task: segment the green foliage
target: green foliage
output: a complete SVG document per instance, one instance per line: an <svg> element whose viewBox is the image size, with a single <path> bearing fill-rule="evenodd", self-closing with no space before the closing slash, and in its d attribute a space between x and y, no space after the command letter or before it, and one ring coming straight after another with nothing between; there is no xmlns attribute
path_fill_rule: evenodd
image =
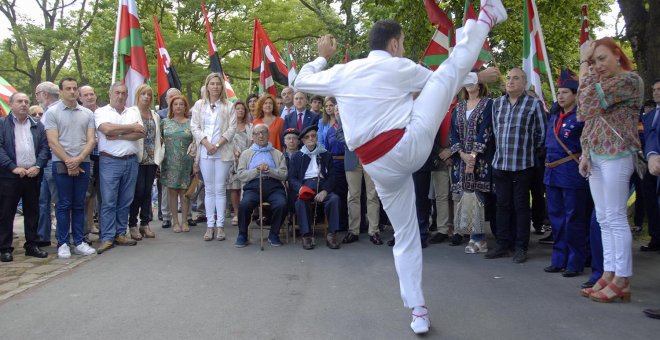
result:
<svg viewBox="0 0 660 340"><path fill-rule="evenodd" d="M367 33L372 24L379 19L391 18L401 23L404 29L406 56L413 60L419 60L434 31L427 18L422 0L207 0L206 5L223 67L239 97L244 98L248 93L256 91L259 75L250 71L253 19L257 17L283 56L288 42L299 67L317 56L316 39L325 33L332 33L338 40L338 51L330 64L343 62L345 50L349 46L351 59L363 57L368 53ZM56 63L65 57L67 45L78 42L79 61L70 54L59 75L71 74L94 86L102 100L106 98L111 76L117 0L98 0L98 11L89 30L79 35L75 35L77 22L75 15L65 15L52 30L44 29L42 25L23 21L13 33L29 40L30 56L41 56L45 49L52 49L50 59ZM152 16L156 16L173 63L183 83L183 92L192 100L199 98L199 89L209 70L208 52L200 0L137 0L145 47L149 63L152 85L156 86L156 63L154 25ZM608 10L613 0L536 0L554 77L562 65L577 69L579 32L581 23L580 6L583 2L588 4L592 29L603 24L598 18ZM521 64L523 28L522 0L503 0L508 9L509 20L492 31L490 37L496 59L502 71ZM13 69L12 63L5 63L0 69L0 73L15 86L29 91L34 82ZM451 11L458 28L462 20L464 0L448 0L441 3L442 7ZM17 58L17 68L28 69L36 67L37 59ZM9 51L9 44L0 44L0 59L14 60ZM45 79L53 75L43 68L38 79ZM474 0L476 6L480 0Z"/></svg>

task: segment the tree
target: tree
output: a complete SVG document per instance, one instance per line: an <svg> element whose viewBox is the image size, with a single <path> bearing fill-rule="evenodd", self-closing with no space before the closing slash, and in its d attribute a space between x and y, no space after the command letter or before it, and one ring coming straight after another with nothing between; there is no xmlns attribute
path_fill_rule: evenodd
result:
<svg viewBox="0 0 660 340"><path fill-rule="evenodd" d="M660 54L660 36L657 30L657 26L660 21L660 1L656 0L618 0L619 5L626 25L625 31L625 35L631 45L635 62L637 65L637 71L644 81L645 87L645 98L652 98L652 86L656 78L660 78L660 64L657 59Z"/></svg>
<svg viewBox="0 0 660 340"><path fill-rule="evenodd" d="M72 52L76 59L76 68L79 73L79 77L83 77L83 69L79 56L80 41L91 25L98 8L98 0L56 0L52 2L47 0L34 0L40 9L43 20L43 27L21 20L16 10L16 0L0 0L0 12L8 19L13 37L4 41L3 50L11 56L10 62L11 66L1 69L2 71L16 73L29 79L29 85L32 90L43 80L54 81L66 66Z"/></svg>

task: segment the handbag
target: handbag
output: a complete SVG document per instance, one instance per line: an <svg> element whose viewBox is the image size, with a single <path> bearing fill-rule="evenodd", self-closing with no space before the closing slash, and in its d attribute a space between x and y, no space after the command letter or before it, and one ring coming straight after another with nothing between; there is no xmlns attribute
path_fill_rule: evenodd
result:
<svg viewBox="0 0 660 340"><path fill-rule="evenodd" d="M646 159L642 150L636 150L633 155L633 162L635 171L640 179L642 179L648 171L648 163ZM599 116L603 121L613 132L622 142L624 140L622 136L601 116Z"/></svg>
<svg viewBox="0 0 660 340"><path fill-rule="evenodd" d="M454 223L455 233L463 234L484 233L485 215L485 211L484 204L480 201L475 192L469 192L465 191L461 195L460 199L457 204L455 201Z"/></svg>
<svg viewBox="0 0 660 340"><path fill-rule="evenodd" d="M196 158L197 152L197 143L193 140L190 144L187 149L187 155L194 159Z"/></svg>
<svg viewBox="0 0 660 340"><path fill-rule="evenodd" d="M200 181L198 175L196 174L192 176L191 182L186 191L184 195L186 198L190 199L192 196L196 191Z"/></svg>

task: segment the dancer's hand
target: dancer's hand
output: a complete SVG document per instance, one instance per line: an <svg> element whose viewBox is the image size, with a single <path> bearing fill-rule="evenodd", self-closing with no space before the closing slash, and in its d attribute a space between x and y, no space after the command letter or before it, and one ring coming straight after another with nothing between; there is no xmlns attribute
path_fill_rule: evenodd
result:
<svg viewBox="0 0 660 340"><path fill-rule="evenodd" d="M477 73L478 81L478 82L482 84L486 84L498 81L500 79L501 75L501 74L498 68L494 67L489 67Z"/></svg>
<svg viewBox="0 0 660 340"><path fill-rule="evenodd" d="M335 54L337 46L335 38L331 34L327 34L318 39L318 45L319 55L327 60L329 60Z"/></svg>

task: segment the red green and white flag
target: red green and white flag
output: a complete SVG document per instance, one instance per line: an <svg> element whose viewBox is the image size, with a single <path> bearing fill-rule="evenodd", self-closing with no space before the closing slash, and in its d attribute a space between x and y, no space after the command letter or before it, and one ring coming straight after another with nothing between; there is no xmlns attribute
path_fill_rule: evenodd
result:
<svg viewBox="0 0 660 340"><path fill-rule="evenodd" d="M545 100L543 95L541 74L545 72L548 73L548 79L551 79L547 65L547 55L543 39L538 12L534 0L525 0L524 7L524 14L523 45L523 70L527 76L527 89L532 87L537 96L542 100L545 106ZM553 90L553 98L554 96L554 88Z"/></svg>
<svg viewBox="0 0 660 340"><path fill-rule="evenodd" d="M120 22L118 48L120 80L126 84L128 90L127 107L133 106L137 87L149 80L149 73L147 61L135 0L121 0Z"/></svg>
<svg viewBox="0 0 660 340"><path fill-rule="evenodd" d="M9 98L12 94L16 92L16 89L7 82L4 78L0 76L0 117L6 116L10 111Z"/></svg>
<svg viewBox="0 0 660 340"><path fill-rule="evenodd" d="M224 72L221 63L217 47L214 41L210 23L208 17L204 2L202 2L201 5L204 16L205 23L206 29L206 34L209 52L210 62L210 67L212 72L219 73L223 75L226 91L227 99L233 102L237 101L238 99L230 83L228 78Z"/></svg>
<svg viewBox="0 0 660 340"><path fill-rule="evenodd" d="M347 64L350 60L349 50L349 46L346 46L345 58L344 59L344 64Z"/></svg>
<svg viewBox="0 0 660 340"><path fill-rule="evenodd" d="M488 39L486 39L479 54L478 58L473 68L476 69L480 69L482 65L486 64L490 61L494 60L491 47L489 43ZM463 20L463 27L467 21L471 19L476 20L478 19L471 0L465 0Z"/></svg>
<svg viewBox="0 0 660 340"><path fill-rule="evenodd" d="M291 48L287 42L286 64L288 69L288 82L289 84L293 84L295 79L297 75L296 64L294 57L292 53Z"/></svg>
<svg viewBox="0 0 660 340"><path fill-rule="evenodd" d="M429 6L427 6L427 13L431 19L431 22L438 25L436 30L421 58L419 62L432 70L436 70L448 57L456 43L455 40L455 29L452 21L447 14L440 9L437 5L432 5L436 7L429 13Z"/></svg>
<svg viewBox="0 0 660 340"><path fill-rule="evenodd" d="M586 43L590 40L589 31L589 23L587 13L587 5L583 4L581 9L582 13L582 25L580 35L580 50L587 47Z"/></svg>

